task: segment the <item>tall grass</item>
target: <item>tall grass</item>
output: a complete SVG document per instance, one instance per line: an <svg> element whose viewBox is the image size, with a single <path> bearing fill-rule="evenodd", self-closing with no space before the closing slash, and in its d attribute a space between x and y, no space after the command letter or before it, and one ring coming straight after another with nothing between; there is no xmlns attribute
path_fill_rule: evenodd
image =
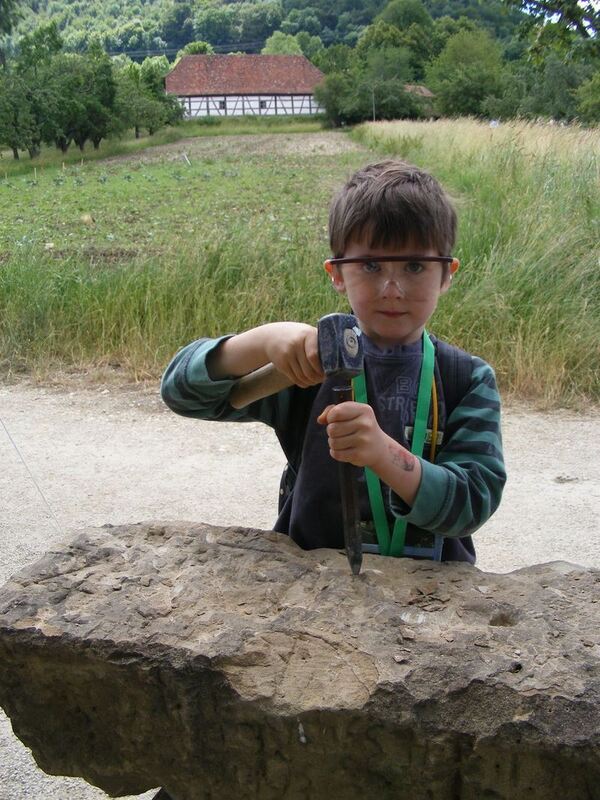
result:
<svg viewBox="0 0 600 800"><path fill-rule="evenodd" d="M195 153L189 165L158 161L141 165L125 160L63 169L56 165L36 181L18 176L0 183L0 373L28 370L47 375L56 368L119 364L136 378L158 377L171 355L183 344L199 336L231 332L278 319L314 320L345 305L331 290L320 267L327 253L326 220L328 203L335 189L360 165L387 152L429 168L453 195L460 215L460 236L456 253L463 263L451 291L443 298L429 329L490 361L497 371L503 393L552 405L598 402L600 398L600 307L598 133L581 129L515 124L494 128L472 121L379 123L362 126L351 135L366 147L348 151L339 137L325 150L302 151L305 141L276 153L243 148L231 138L226 151ZM80 220L92 214L95 222L86 225Z"/></svg>
<svg viewBox="0 0 600 800"><path fill-rule="evenodd" d="M493 363L505 388L517 396L542 399L551 404L571 403L584 397L600 399L600 210L599 171L600 137L597 129L514 122L494 127L468 119L455 121L370 123L353 132L357 139L379 152L403 158L432 170L454 197L459 213L459 237L456 253L463 263L452 290L442 302L431 325L438 333L468 350L482 355Z"/></svg>
<svg viewBox="0 0 600 800"><path fill-rule="evenodd" d="M190 251L185 247L168 259L139 256L129 263L99 264L73 256L59 262L35 251L21 251L0 268L0 369L4 372L36 371L44 374L67 365L83 368L108 364L123 367L136 379L157 377L176 350L194 337L238 331L254 324L283 319L314 320L331 310L333 298L315 266L323 260L323 243L302 235L283 241L271 237L268 231L256 232L234 223L222 239Z"/></svg>
<svg viewBox="0 0 600 800"><path fill-rule="evenodd" d="M244 139L226 139L232 145L217 153L210 147L190 153L190 163L159 159L143 164L127 159L46 171L35 180L17 177L0 183L0 372L33 371L44 376L59 368L119 364L136 378L158 377L170 356L184 343L199 336L239 330L261 322L286 318L314 321L338 301L329 290L321 264L327 253L325 228L327 204L333 189L365 158L362 153L331 155L320 153L320 138L314 152L302 153L303 138L287 144L283 154L266 151L262 141L248 148Z"/></svg>

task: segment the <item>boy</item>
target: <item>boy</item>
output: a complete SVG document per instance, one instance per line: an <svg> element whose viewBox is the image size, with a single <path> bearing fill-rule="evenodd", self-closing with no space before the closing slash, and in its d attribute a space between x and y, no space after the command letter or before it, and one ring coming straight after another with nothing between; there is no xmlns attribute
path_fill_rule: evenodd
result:
<svg viewBox="0 0 600 800"><path fill-rule="evenodd" d="M358 468L360 517L365 551L396 555L429 555L446 560L476 561L471 535L497 509L505 481L500 428L500 404L493 371L484 361L435 340L435 380L425 377L425 354L434 352L424 328L441 295L449 289L458 262L450 256L456 233L456 215L448 198L434 177L402 161L385 161L360 169L333 199L329 220L330 243L334 257L324 264L335 291L346 296L361 328L365 360L365 378L359 400L331 406L331 382L320 369L316 327L294 322L269 323L234 336L194 341L182 349L169 364L162 381L162 398L173 411L187 416L217 420L261 420L274 428L289 462L282 483L279 516L273 529L290 535L302 548L344 547L338 471L333 461L349 462ZM229 405L228 396L237 379L271 361L294 385L237 411ZM412 436L418 423L430 439L411 453Z"/></svg>

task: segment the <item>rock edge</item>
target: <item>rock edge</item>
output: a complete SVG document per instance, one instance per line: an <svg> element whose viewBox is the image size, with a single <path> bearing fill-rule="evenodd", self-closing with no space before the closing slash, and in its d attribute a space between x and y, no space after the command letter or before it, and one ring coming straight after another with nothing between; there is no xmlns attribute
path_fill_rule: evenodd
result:
<svg viewBox="0 0 600 800"><path fill-rule="evenodd" d="M137 794L161 784L177 800L365 798L428 800L600 798L600 572L556 561L504 575L485 573L464 564L440 564L366 556L360 577L352 577L344 555L332 550L301 551L285 536L271 532L188 523L144 523L88 530L9 580L0 591L0 700L16 731L45 772L82 777L113 796Z"/></svg>

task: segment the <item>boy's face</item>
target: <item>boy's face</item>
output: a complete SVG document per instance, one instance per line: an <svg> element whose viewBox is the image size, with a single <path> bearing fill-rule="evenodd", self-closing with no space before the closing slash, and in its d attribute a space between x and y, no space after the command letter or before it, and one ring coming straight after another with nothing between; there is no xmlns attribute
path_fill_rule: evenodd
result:
<svg viewBox="0 0 600 800"><path fill-rule="evenodd" d="M384 258L388 256L440 256L436 251L412 245L399 248L372 248L360 241L350 243L344 254L344 258L361 258L362 262L337 265L325 263L336 292L345 293L364 333L380 347L415 343L422 335L425 325L435 310L439 297L447 291L451 283L453 267L449 268L439 262L413 260L406 262L369 261L369 257Z"/></svg>

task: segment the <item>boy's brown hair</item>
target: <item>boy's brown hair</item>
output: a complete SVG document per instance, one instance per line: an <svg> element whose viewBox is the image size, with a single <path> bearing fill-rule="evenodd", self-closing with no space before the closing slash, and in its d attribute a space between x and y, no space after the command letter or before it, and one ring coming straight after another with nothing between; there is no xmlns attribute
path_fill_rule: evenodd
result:
<svg viewBox="0 0 600 800"><path fill-rule="evenodd" d="M395 160L386 160L363 167L356 172L333 198L329 216L329 236L332 255L342 258L350 242L364 240L372 248L380 247L389 248L411 245L436 250L439 255L450 255L456 238L457 217L453 205L439 183L432 175L406 162Z"/></svg>

